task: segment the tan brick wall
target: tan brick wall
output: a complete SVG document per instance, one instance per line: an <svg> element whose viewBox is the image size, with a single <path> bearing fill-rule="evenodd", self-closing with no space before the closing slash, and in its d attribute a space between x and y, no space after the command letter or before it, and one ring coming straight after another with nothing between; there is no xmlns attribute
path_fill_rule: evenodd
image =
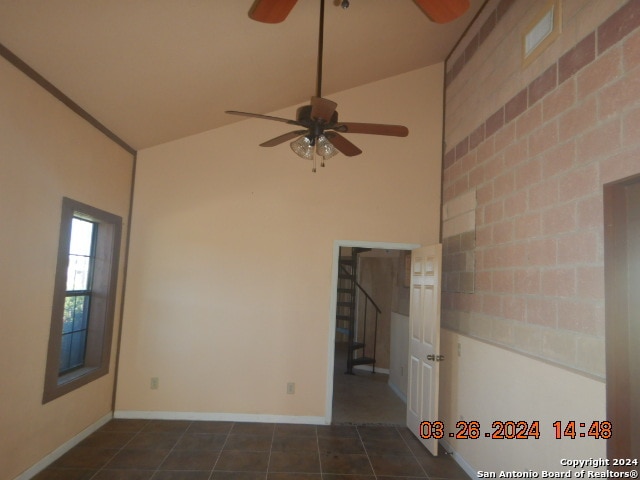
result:
<svg viewBox="0 0 640 480"><path fill-rule="evenodd" d="M557 40L525 67L521 57L521 35L546 2L527 0L490 0L447 62L443 199L444 203L476 189L475 293L443 292L443 325L447 328L598 377L604 377L604 285L602 185L640 172L640 1L561 0L562 28Z"/></svg>

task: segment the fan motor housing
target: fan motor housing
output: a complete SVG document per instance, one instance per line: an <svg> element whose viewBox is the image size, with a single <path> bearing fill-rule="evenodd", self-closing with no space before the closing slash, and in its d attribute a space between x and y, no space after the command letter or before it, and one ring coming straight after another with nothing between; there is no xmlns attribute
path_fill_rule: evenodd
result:
<svg viewBox="0 0 640 480"><path fill-rule="evenodd" d="M312 105L305 105L298 108L296 112L296 121L304 126L310 127L314 123L311 117ZM325 126L331 125L335 125L338 121L338 112L334 111L332 115L330 123L325 124Z"/></svg>

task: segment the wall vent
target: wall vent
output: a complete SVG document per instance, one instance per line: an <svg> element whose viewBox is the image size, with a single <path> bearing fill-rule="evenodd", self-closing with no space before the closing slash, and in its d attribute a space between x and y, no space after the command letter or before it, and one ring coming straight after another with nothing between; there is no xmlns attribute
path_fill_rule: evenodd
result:
<svg viewBox="0 0 640 480"><path fill-rule="evenodd" d="M547 2L544 7L528 25L522 37L522 45L523 61L525 66L530 62L551 43L556 39L560 32L561 24L561 9L560 0L553 0Z"/></svg>

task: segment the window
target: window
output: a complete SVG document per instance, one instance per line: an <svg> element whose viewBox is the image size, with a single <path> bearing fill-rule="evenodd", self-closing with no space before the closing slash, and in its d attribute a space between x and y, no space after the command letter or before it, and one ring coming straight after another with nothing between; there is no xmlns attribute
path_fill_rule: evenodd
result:
<svg viewBox="0 0 640 480"><path fill-rule="evenodd" d="M108 373L112 337L122 219L117 216L64 197L62 204L62 212L57 267L56 272L43 403L53 400Z"/></svg>

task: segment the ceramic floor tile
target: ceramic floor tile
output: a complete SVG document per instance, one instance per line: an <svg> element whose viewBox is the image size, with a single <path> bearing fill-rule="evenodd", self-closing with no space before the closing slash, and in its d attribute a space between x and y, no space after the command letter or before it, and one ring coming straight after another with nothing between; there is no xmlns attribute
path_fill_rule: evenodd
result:
<svg viewBox="0 0 640 480"><path fill-rule="evenodd" d="M364 454L366 453L362 442L359 437L323 437L318 439L318 447L320 452L327 453L358 454Z"/></svg>
<svg viewBox="0 0 640 480"><path fill-rule="evenodd" d="M289 472L312 473L320 473L320 467L319 456L317 452L271 452L268 470L270 472Z"/></svg>
<svg viewBox="0 0 640 480"><path fill-rule="evenodd" d="M373 467L374 473L378 476L425 476L425 473L420 465L413 455L400 455L386 454L384 455L369 455L369 458Z"/></svg>
<svg viewBox="0 0 640 480"><path fill-rule="evenodd" d="M205 470L211 472L213 469L218 458L219 452L215 451L199 450L174 450L168 454L159 468L162 470Z"/></svg>
<svg viewBox="0 0 640 480"><path fill-rule="evenodd" d="M469 480L466 474L449 455L431 456L406 427L371 425L306 425L218 422L112 420L65 454L46 470L35 476L33 480L425 480L429 478L452 480Z"/></svg>
<svg viewBox="0 0 640 480"><path fill-rule="evenodd" d="M215 466L215 470L222 471L244 471L263 472L266 474L269 460L269 452L260 452L244 451L231 450L221 452L220 456Z"/></svg>
<svg viewBox="0 0 640 480"><path fill-rule="evenodd" d="M322 473L359 474L372 475L373 472L367 455L359 454L321 454L320 458Z"/></svg>
<svg viewBox="0 0 640 480"><path fill-rule="evenodd" d="M117 469L157 469L169 452L169 449L147 449L125 448L116 454L111 461L107 464L106 468Z"/></svg>
<svg viewBox="0 0 640 480"><path fill-rule="evenodd" d="M270 451L273 436L259 435L232 434L228 436L225 444L222 450L262 451Z"/></svg>
<svg viewBox="0 0 640 480"><path fill-rule="evenodd" d="M272 451L277 452L318 452L318 439L314 436L295 436L291 435L289 436L275 436L271 446Z"/></svg>
<svg viewBox="0 0 640 480"><path fill-rule="evenodd" d="M77 469L56 468L50 467L42 471L32 478L32 480L87 480L91 479L97 470Z"/></svg>

